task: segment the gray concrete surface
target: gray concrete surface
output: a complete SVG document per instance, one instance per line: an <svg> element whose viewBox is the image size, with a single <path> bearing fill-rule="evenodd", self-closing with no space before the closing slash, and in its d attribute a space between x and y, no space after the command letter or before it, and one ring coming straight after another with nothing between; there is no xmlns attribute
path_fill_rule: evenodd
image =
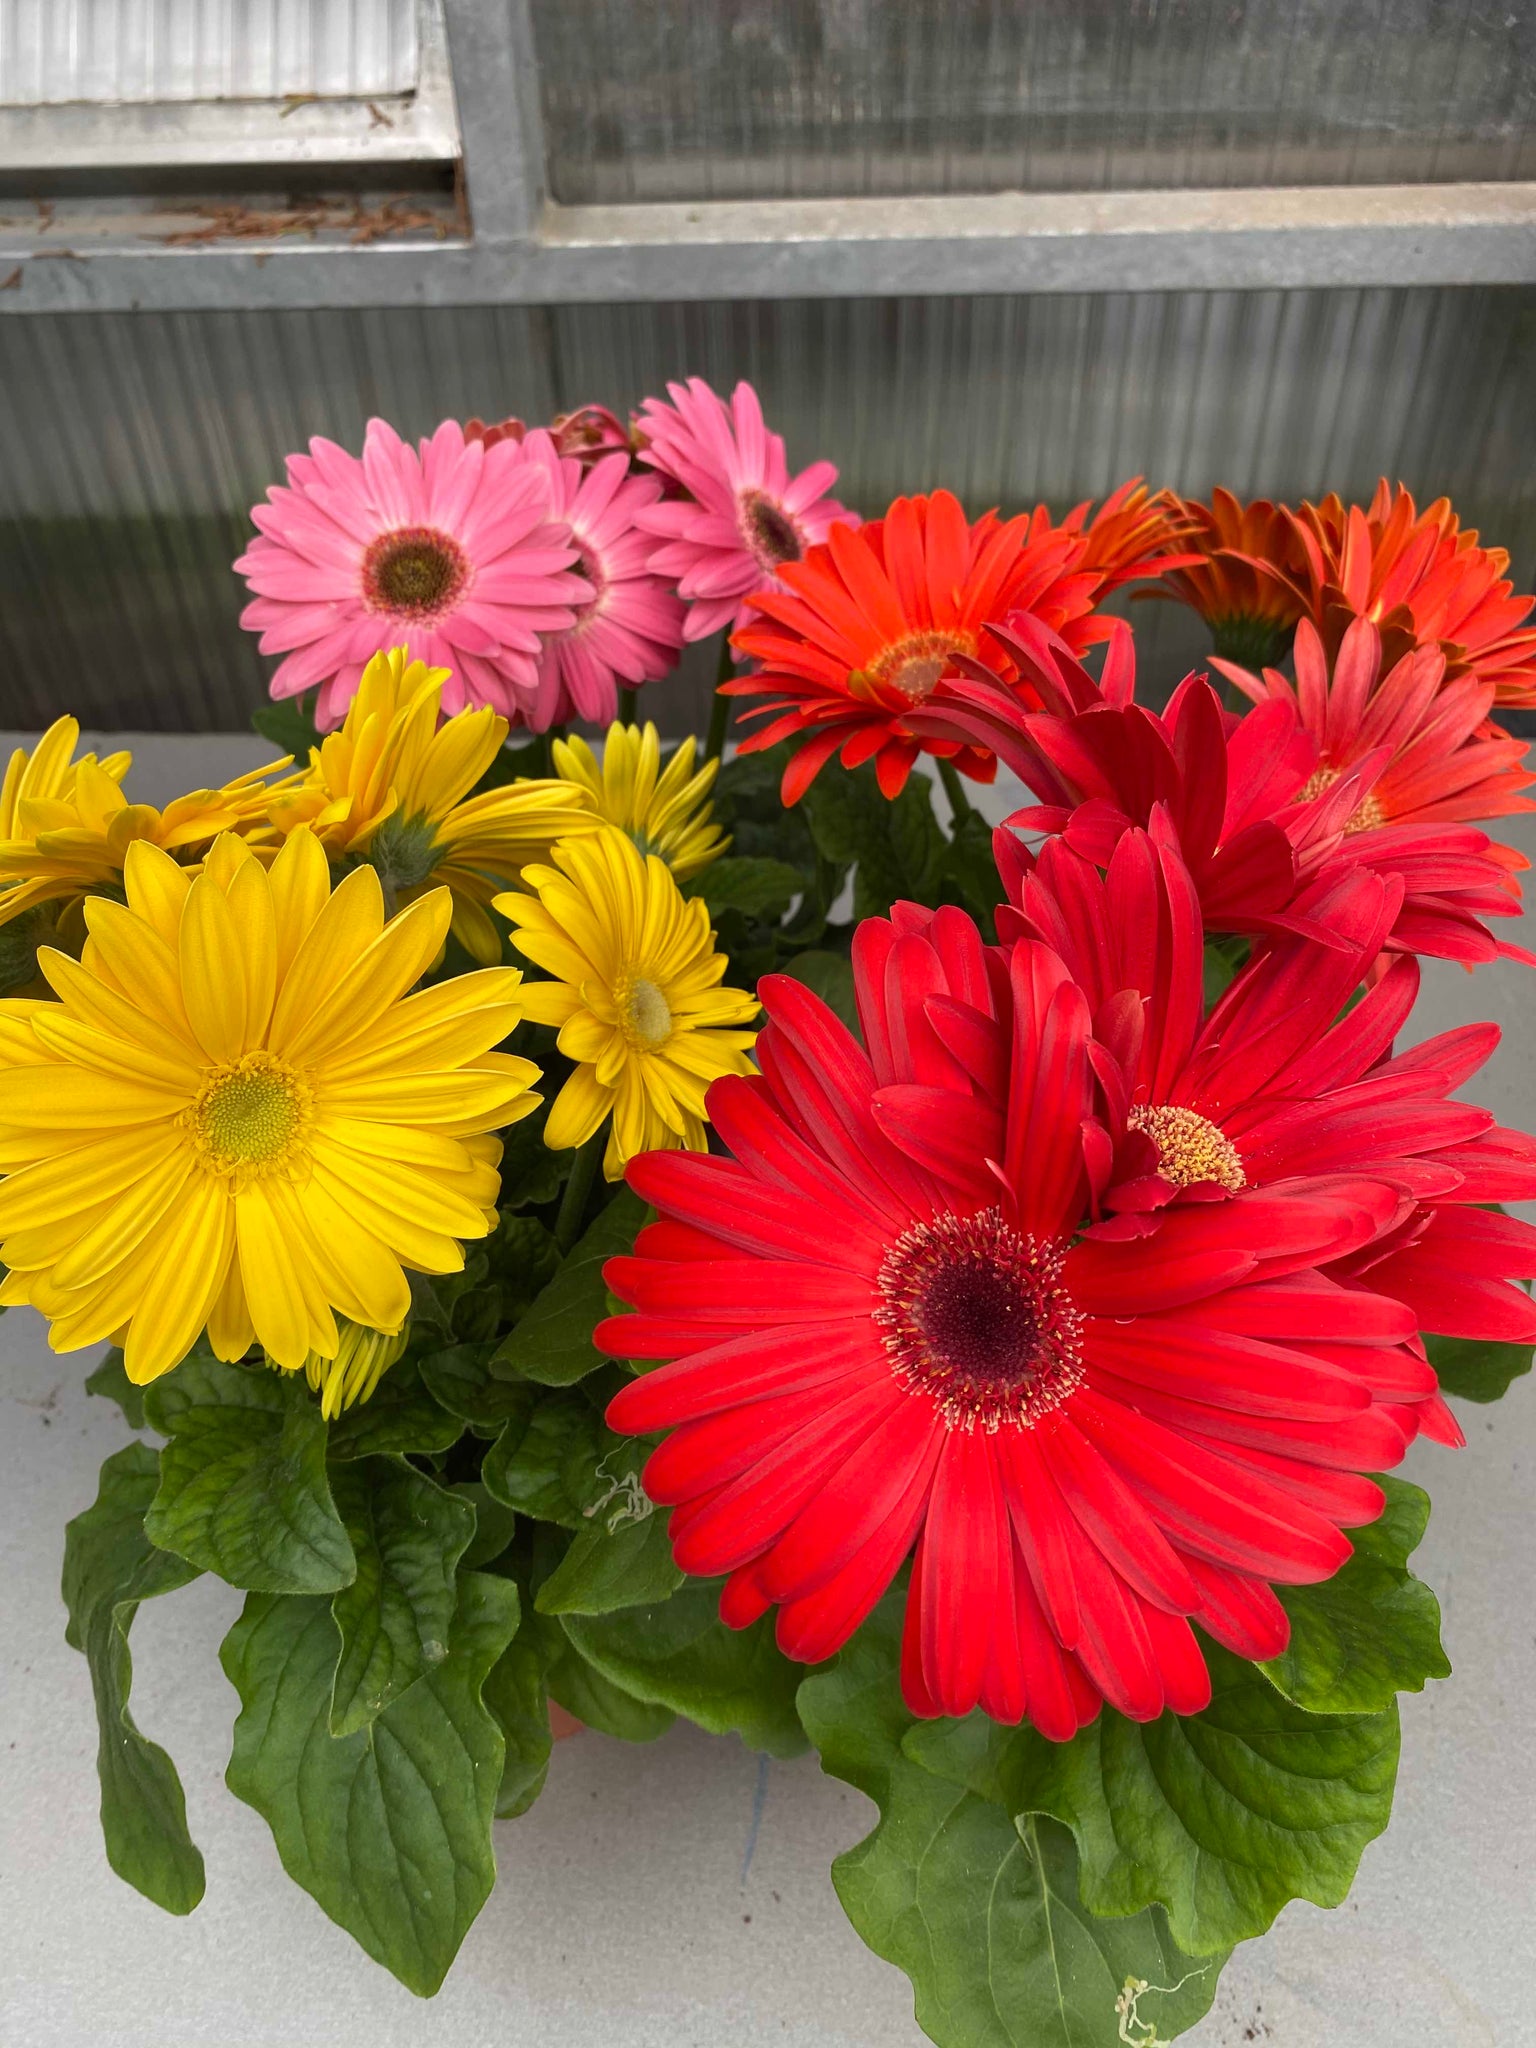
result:
<svg viewBox="0 0 1536 2048"><path fill-rule="evenodd" d="M93 1498L98 1462L127 1439L118 1411L81 1391L91 1358L54 1358L30 1312L11 1312L0 1326L0 2048L514 2048L920 2048L905 1980L866 1952L843 1918L826 1875L831 1858L867 1830L874 1809L806 1761L760 1767L739 1745L685 1730L638 1750L586 1732L558 1747L547 1794L526 1818L497 1827L501 1879L438 2000L424 2006L372 1965L284 1876L264 1825L221 1784L235 1702L215 1656L239 1597L209 1580L144 1608L135 1627L135 1717L177 1760L208 1871L208 1897L188 1921L171 1920L111 1876L99 1843L93 1763L96 1739L84 1662L65 1646L57 1582L63 1522ZM1531 1596L1536 1520L1536 1389L1528 1379L1495 1409L1464 1408L1465 1452L1418 1446L1405 1469L1433 1492L1435 1515L1417 1565L1441 1596L1454 1678L1403 1704L1403 1754L1393 1828L1366 1853L1352 1899L1335 1914L1293 1904L1268 1938L1240 1949L1191 2048L1527 2048L1536 2043L1536 1626ZM1490 1014L1505 1026L1505 1044L1470 1091L1509 1120L1536 1123L1535 980L1522 968L1430 969L1414 1035ZM249 746L159 738L146 749L140 791L152 799L249 764ZM1536 854L1536 833L1523 821L1507 833Z"/></svg>

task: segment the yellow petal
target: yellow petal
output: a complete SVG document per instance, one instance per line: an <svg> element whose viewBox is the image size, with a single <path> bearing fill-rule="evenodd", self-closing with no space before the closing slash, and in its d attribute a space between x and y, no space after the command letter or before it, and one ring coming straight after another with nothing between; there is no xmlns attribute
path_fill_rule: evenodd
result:
<svg viewBox="0 0 1536 2048"><path fill-rule="evenodd" d="M312 1349L334 1357L338 1339L334 1320L304 1245L287 1237L262 1182L253 1182L241 1191L235 1202L238 1251L244 1293L258 1339L277 1364L296 1371Z"/></svg>
<svg viewBox="0 0 1536 2048"><path fill-rule="evenodd" d="M190 1182L181 1211L169 1235L156 1246L149 1281L134 1311L123 1347L125 1372L135 1384L143 1384L176 1365L190 1349L222 1289L234 1242L233 1208L223 1186L199 1175Z"/></svg>
<svg viewBox="0 0 1536 2048"><path fill-rule="evenodd" d="M599 1086L589 1067L579 1067L570 1075L551 1107L545 1128L545 1142L550 1149L558 1151L572 1149L586 1142L599 1127L613 1105L613 1093Z"/></svg>
<svg viewBox="0 0 1536 2048"><path fill-rule="evenodd" d="M330 897L330 876L325 854L314 834L305 826L290 832L269 873L276 927L276 975L281 987L302 944Z"/></svg>
<svg viewBox="0 0 1536 2048"><path fill-rule="evenodd" d="M345 975L383 930L383 898L377 874L371 867L360 867L347 876L331 895L311 925L280 984L268 1039L272 1051L282 1054L312 1018L322 1013Z"/></svg>
<svg viewBox="0 0 1536 2048"><path fill-rule="evenodd" d="M128 847L124 867L124 881L130 907L157 931L169 948L176 948L181 915L191 884L190 874L150 840L138 840Z"/></svg>
<svg viewBox="0 0 1536 2048"><path fill-rule="evenodd" d="M211 1061L233 1061L244 1051L246 992L241 940L228 901L213 879L204 876L193 882L182 917L180 958L183 998L194 1032Z"/></svg>
<svg viewBox="0 0 1536 2048"><path fill-rule="evenodd" d="M313 1064L366 1036L377 1021L410 990L442 948L452 909L448 890L439 888L398 914L341 977L327 1000L285 1036L280 1049L287 1058Z"/></svg>

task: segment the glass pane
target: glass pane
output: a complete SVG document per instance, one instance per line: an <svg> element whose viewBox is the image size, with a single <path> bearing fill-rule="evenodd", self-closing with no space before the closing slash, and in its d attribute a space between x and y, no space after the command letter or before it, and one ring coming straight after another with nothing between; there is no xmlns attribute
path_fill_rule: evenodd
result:
<svg viewBox="0 0 1536 2048"><path fill-rule="evenodd" d="M551 191L565 203L756 197L1508 179L1536 176L1536 0L963 0L533 0Z"/></svg>
<svg viewBox="0 0 1536 2048"><path fill-rule="evenodd" d="M364 98L411 92L417 81L417 0L172 0L0 0L0 105L278 99L293 96Z"/></svg>

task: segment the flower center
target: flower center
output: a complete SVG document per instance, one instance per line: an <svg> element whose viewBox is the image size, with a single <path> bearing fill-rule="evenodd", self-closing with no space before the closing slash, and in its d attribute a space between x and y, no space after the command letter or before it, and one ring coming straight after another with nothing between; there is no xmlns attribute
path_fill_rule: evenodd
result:
<svg viewBox="0 0 1536 2048"><path fill-rule="evenodd" d="M370 608L418 618L433 617L449 607L463 590L470 568L461 548L450 536L435 529L412 527L381 534L370 546L363 560L363 595Z"/></svg>
<svg viewBox="0 0 1536 2048"><path fill-rule="evenodd" d="M894 692L912 705L928 699L955 655L976 653L976 636L968 631L943 631L930 629L915 631L881 650L863 673L870 684Z"/></svg>
<svg viewBox="0 0 1536 2048"><path fill-rule="evenodd" d="M1374 793L1368 793L1343 826L1345 835L1380 828L1389 822L1385 809ZM1295 801L1303 802L1310 801L1324 794L1339 778L1341 770L1330 766L1321 766L1314 771L1297 795Z"/></svg>
<svg viewBox="0 0 1536 2048"><path fill-rule="evenodd" d="M285 1169L302 1145L312 1121L312 1096L300 1074L270 1053L260 1050L244 1054L239 1060L210 1070L197 1097L183 1115L195 1147L210 1170L240 1183Z"/></svg>
<svg viewBox="0 0 1536 2048"><path fill-rule="evenodd" d="M620 1004L621 1015L626 1033L635 1043L651 1050L663 1043L672 1032L672 1014L664 993L652 980L636 977Z"/></svg>
<svg viewBox="0 0 1536 2048"><path fill-rule="evenodd" d="M738 503L740 527L745 540L763 568L771 574L783 563L799 561L803 554L803 544L798 530L789 516L761 491L749 490L741 494Z"/></svg>
<svg viewBox="0 0 1536 2048"><path fill-rule="evenodd" d="M1063 1240L1040 1240L1012 1228L995 1207L963 1217L945 1211L928 1223L914 1224L888 1248L877 1282L882 1299L874 1312L897 1379L912 1390L930 1393L951 1428L1031 1427L1068 1397L1082 1380L1080 1316L1060 1279L1068 1246Z"/></svg>
<svg viewBox="0 0 1536 2048"><path fill-rule="evenodd" d="M1212 1182L1236 1193L1247 1185L1241 1158L1234 1144L1216 1124L1188 1107L1173 1105L1140 1105L1131 1107L1126 1120L1131 1128L1144 1132L1158 1148L1160 1176L1179 1188Z"/></svg>
<svg viewBox="0 0 1536 2048"><path fill-rule="evenodd" d="M575 619L572 627L566 630L571 637L589 625L602 606L608 580L600 561L577 541L577 559L572 566L573 572L591 583L594 596L575 607Z"/></svg>

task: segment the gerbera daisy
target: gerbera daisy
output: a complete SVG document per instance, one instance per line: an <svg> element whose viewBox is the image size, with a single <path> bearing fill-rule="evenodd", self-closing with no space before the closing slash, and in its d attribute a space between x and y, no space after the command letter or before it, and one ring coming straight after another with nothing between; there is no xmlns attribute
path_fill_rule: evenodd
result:
<svg viewBox="0 0 1536 2048"><path fill-rule="evenodd" d="M554 840L597 828L591 804L580 789L560 779L524 779L467 796L500 752L508 731L507 720L487 707L463 711L440 723L441 699L450 677L395 648L370 660L339 731L325 737L298 786L283 791L272 804L273 819L283 832L307 825L335 861L365 859L379 872L391 910L442 884L452 892L452 931L473 958L489 967L501 959L501 941L487 909L497 889L515 882L526 864L546 857Z"/></svg>
<svg viewBox="0 0 1536 2048"><path fill-rule="evenodd" d="M1058 951L1087 997L1103 1058L1098 1067L1113 1154L1101 1198L1127 1236L1150 1230L1166 1204L1219 1201L1248 1186L1283 1186L1301 1176L1348 1171L1378 1177L1418 1198L1400 1226L1419 1242L1431 1213L1476 1203L1536 1198L1536 1138L1497 1127L1488 1111L1450 1097L1493 1052L1500 1034L1494 1025L1450 1030L1394 1058L1391 1045L1415 1002L1420 978L1417 960L1400 954L1361 996L1401 905L1402 881L1348 868L1313 890L1301 906L1330 937L1327 946L1285 933L1264 945L1211 1011L1203 1017L1203 931L1192 881L1171 846L1130 831L1117 844L1106 877L1058 838L1047 843L1019 892L1019 907L998 912L1000 938L1036 938ZM1503 1311L1506 1329L1536 1333L1536 1309L1507 1279L1524 1270L1498 1226L1483 1230L1478 1216L1461 1253L1462 1277ZM1462 1441L1426 1362L1397 1360L1404 1422L1444 1441ZM1464 1332L1463 1307L1453 1299L1431 1304L1414 1295L1422 1329L1438 1330L1446 1313ZM1409 1299L1386 1273L1369 1284ZM1363 1265L1386 1256L1380 1242L1357 1256ZM1526 1256L1536 1240L1521 1225L1518 1250Z"/></svg>
<svg viewBox="0 0 1536 2048"><path fill-rule="evenodd" d="M297 780L271 781L291 764L288 757L248 773L220 788L192 791L162 809L130 801L120 787L133 759L125 750L98 761L93 752L74 758L80 727L73 717L63 717L45 732L30 755L19 747L11 756L0 793L0 926L44 904L54 905L67 940L77 948L84 935L78 908L86 893L119 892L129 846L142 841L159 846L183 862L195 862L215 837L225 830L274 841L267 817L268 801Z"/></svg>
<svg viewBox="0 0 1536 2048"><path fill-rule="evenodd" d="M594 594L578 607L573 625L547 637L539 659L538 692L527 721L539 732L572 716L605 724L616 716L619 684L635 686L668 674L681 650L684 609L671 586L647 567L654 540L637 525L638 515L662 497L659 478L631 474L627 452L606 454L588 464L559 454L549 432L530 433L523 444L524 461L539 464L549 479L553 508L568 526L578 553L576 567Z"/></svg>
<svg viewBox="0 0 1536 2048"><path fill-rule="evenodd" d="M783 801L795 803L834 751L850 769L873 757L883 793L898 795L920 750L948 758L976 779L989 779L996 767L986 749L947 744L925 747L907 730L907 716L966 663L1008 679L1016 672L991 625L1014 609L1029 607L1082 558L1082 539L1024 514L1002 523L990 512L971 524L951 493L894 500L883 519L856 529L834 527L827 542L781 572L782 590L754 593L755 618L732 638L736 650L760 663L758 671L721 685L724 694L755 699L745 716L769 721L741 743L742 753L762 750L789 736L807 736L783 775Z"/></svg>
<svg viewBox="0 0 1536 2048"><path fill-rule="evenodd" d="M837 477L836 466L822 460L790 478L782 437L767 430L755 389L743 381L734 388L729 409L707 383L697 377L667 386L671 402L648 398L635 421L641 458L685 494L641 509L635 523L665 543L650 552L651 571L671 582L688 606L683 638L694 642L746 617L745 598L761 588L777 588L782 566L800 561L812 545L825 539L834 522L858 523L855 516L826 494Z"/></svg>
<svg viewBox="0 0 1536 2048"><path fill-rule="evenodd" d="M705 1149L705 1089L717 1076L750 1072L757 1001L745 991L721 986L727 960L717 951L703 900L684 900L669 869L657 855L642 856L627 834L606 826L590 838L556 846L550 867L532 866L523 875L528 894L499 895L495 904L514 924L513 945L554 979L524 985L524 1013L534 1021L559 1027L559 1050L575 1063L545 1122L546 1144L557 1151L582 1145L611 1117L603 1170L614 1181L637 1153L654 1148Z"/></svg>
<svg viewBox="0 0 1536 2048"><path fill-rule="evenodd" d="M1295 584L1307 611L1332 647L1351 617L1366 617L1381 627L1387 642L1389 666L1413 645L1439 645L1453 677L1467 671L1494 685L1496 703L1515 706L1536 704L1536 625L1527 625L1536 597L1513 594L1507 550L1479 546L1477 532L1463 529L1447 498L1441 497L1420 514L1406 488L1391 489L1383 477L1369 507L1346 506L1333 494L1316 505L1306 501L1292 519L1304 562Z"/></svg>
<svg viewBox="0 0 1536 2048"><path fill-rule="evenodd" d="M1244 502L1217 486L1208 504L1198 500L1175 500L1187 524L1183 544L1197 551L1192 563L1162 570L1163 589L1152 588L1143 595L1175 597L1195 610L1210 628L1215 654L1250 667L1262 667L1283 658L1296 623L1306 607L1294 585L1304 559L1287 510L1263 499Z"/></svg>
<svg viewBox="0 0 1536 2048"><path fill-rule="evenodd" d="M598 404L589 404L555 417L547 430L559 455L589 463L614 450L634 454L634 434L608 409ZM491 425L476 417L464 422L465 441L480 440L491 446L506 439L523 442L531 433L525 421L511 415Z"/></svg>
<svg viewBox="0 0 1536 2048"><path fill-rule="evenodd" d="M1201 557L1190 549L1196 525L1188 507L1170 490L1149 491L1139 476L1116 488L1090 517L1091 500L1078 505L1063 522L1061 530L1082 535L1084 551L1075 573L1092 579L1085 621L1106 596L1129 583L1196 565ZM1037 603L1030 608L1076 647L1094 645L1107 636L1107 622L1094 620L1088 625L1053 618L1048 608Z"/></svg>
<svg viewBox="0 0 1536 2048"><path fill-rule="evenodd" d="M369 421L361 460L319 436L287 461L288 481L251 512L260 533L235 564L255 594L240 622L261 634L260 651L285 655L270 681L274 698L297 697L318 686L316 721L324 730L338 726L368 661L382 649L408 642L419 659L453 671L444 702L450 712L475 703L517 718L536 698L542 636L567 629L593 592L572 570L578 551L552 506L547 472L524 460L516 441L467 441L458 422L447 421L412 450L382 418Z"/></svg>
<svg viewBox="0 0 1536 2048"><path fill-rule="evenodd" d="M1529 746L1489 722L1495 685L1469 674L1447 682L1445 656L1436 646L1414 649L1383 674L1382 637L1370 620L1352 619L1330 668L1317 628L1307 619L1297 626L1294 649L1295 684L1270 667L1260 676L1220 659L1214 665L1255 705L1277 698L1290 704L1318 750L1318 764L1302 789L1303 798L1320 794L1359 763L1380 752L1385 756L1345 828L1354 833L1384 826L1480 820L1536 809L1536 802L1521 793L1535 780L1523 765Z"/></svg>
<svg viewBox="0 0 1536 2048"><path fill-rule="evenodd" d="M495 1226L500 1143L489 1134L532 1111L537 1067L493 1050L520 1018L517 970L489 970L408 994L442 945L451 909L441 889L386 923L378 875L364 866L332 889L324 852L310 832L293 832L268 872L232 834L217 839L196 879L152 844L134 844L125 863L126 904L92 897L84 910L90 936L81 962L47 950L40 962L58 1001L0 1003L0 1260L9 1268L0 1303L29 1302L50 1319L53 1348L65 1351L117 1337L130 1378L142 1384L175 1366L205 1327L216 1355L238 1360L255 1341L288 1370L339 1352L338 1316L387 1334L400 1330L411 1305L405 1268L440 1274L462 1268L462 1244Z"/></svg>
<svg viewBox="0 0 1536 2048"><path fill-rule="evenodd" d="M1390 941L1393 948L1475 963L1504 956L1536 964L1523 949L1494 938L1484 919L1519 915L1522 855L1464 824L1436 822L1375 827L1366 803L1391 754L1379 746L1325 785L1312 783L1319 751L1288 697L1273 694L1241 720L1225 713L1203 676L1187 676L1160 715L1132 702L1133 652L1128 639L1116 645L1097 684L1059 638L1017 615L1008 630L993 629L1046 711L1032 714L1015 690L977 672L953 680L909 719L917 736L990 747L1044 800L1005 821L1028 832L1064 832L1073 846L1103 867L1123 831L1165 812L1196 883L1206 924L1213 930L1252 933L1297 927L1296 895L1344 863L1402 877L1406 893ZM1028 856L1004 847L998 861L1010 889Z"/></svg>
<svg viewBox="0 0 1536 2048"><path fill-rule="evenodd" d="M689 1573L728 1574L721 1614L741 1625L778 1603L778 1641L789 1656L818 1662L846 1641L914 1550L902 1681L919 1714L986 1712L1064 1740L1097 1712L1101 1697L1135 1720L1204 1708L1210 1683L1192 1622L1244 1657L1277 1655L1289 1626L1271 1584L1324 1580L1352 1554L1342 1528L1374 1519L1382 1496L1363 1474L1396 1465L1408 1439L1396 1403L1414 1318L1397 1300L1327 1280L1317 1269L1391 1227L1404 1198L1372 1179L1330 1176L1284 1191L1253 1187L1164 1215L1152 1234L1124 1240L1093 1228L1095 1077L1086 997L1049 947L1020 941L1001 976L963 914L907 908L859 930L854 968L864 1046L802 985L774 975L763 982L762 1079L717 1082L708 1111L732 1158L645 1157L630 1167L630 1183L662 1218L605 1271L609 1288L638 1312L599 1325L600 1346L625 1358L672 1360L619 1392L607 1412L615 1429L672 1432L643 1472L650 1497L669 1507L675 1561Z"/></svg>
<svg viewBox="0 0 1536 2048"><path fill-rule="evenodd" d="M659 733L653 722L640 727L614 722L607 731L600 765L586 741L578 736L554 742L553 759L557 774L587 792L597 814L629 836L642 855L659 855L679 883L694 877L729 848L730 840L713 821L707 797L718 772L719 760L710 758L694 773L697 743L692 735L680 742L662 770Z"/></svg>

